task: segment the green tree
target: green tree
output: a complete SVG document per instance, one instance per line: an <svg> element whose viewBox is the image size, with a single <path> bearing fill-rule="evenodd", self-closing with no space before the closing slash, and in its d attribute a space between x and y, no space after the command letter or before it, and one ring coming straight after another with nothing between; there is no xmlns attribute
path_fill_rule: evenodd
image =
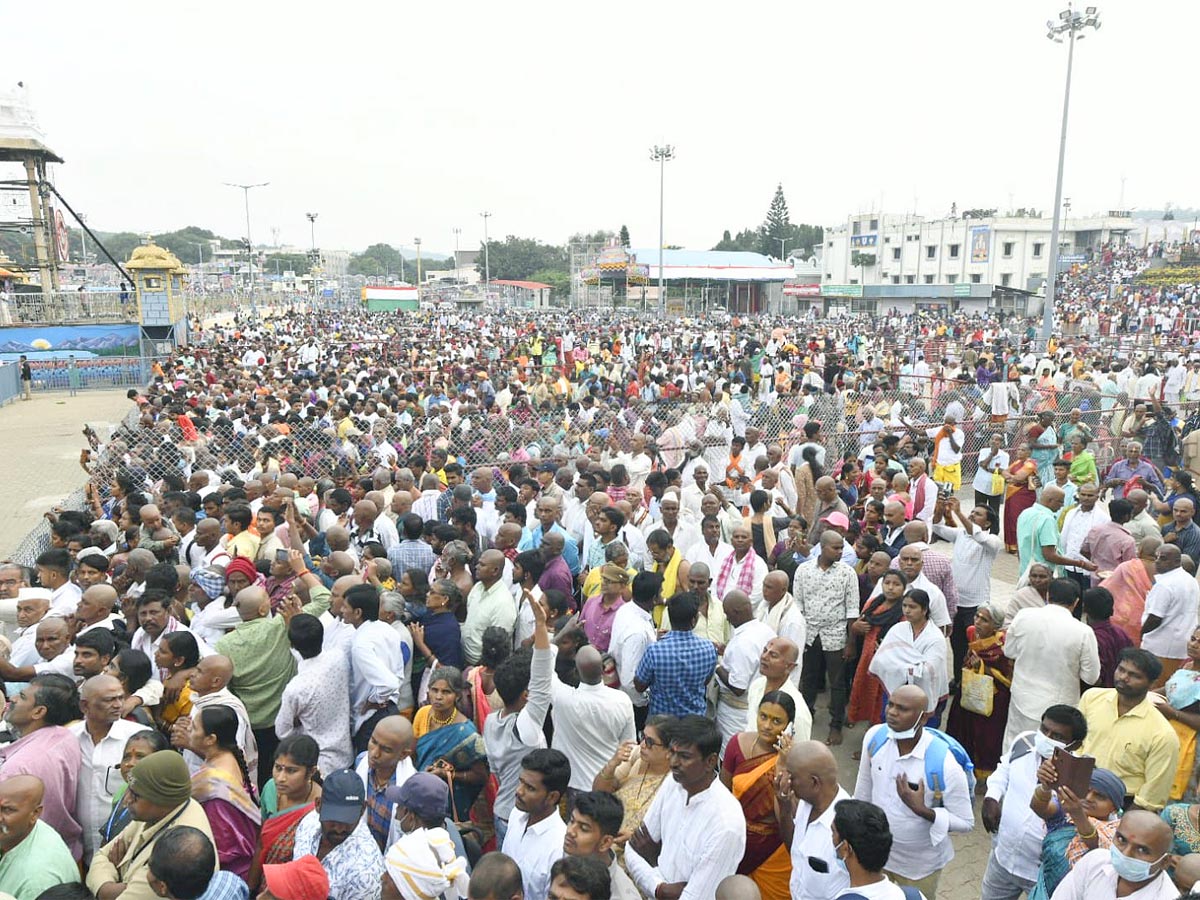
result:
<svg viewBox="0 0 1200 900"><path fill-rule="evenodd" d="M775 256L781 253L781 247L791 237L790 218L788 207L781 184L777 184L777 188L768 209L761 231L760 253L770 256Z"/></svg>
<svg viewBox="0 0 1200 900"><path fill-rule="evenodd" d="M592 243L605 245L617 237L616 233L610 230L601 229L594 232L586 233L575 233L568 238L568 244L577 243Z"/></svg>
<svg viewBox="0 0 1200 900"><path fill-rule="evenodd" d="M742 251L759 252L762 242L761 232L757 229L743 229L735 237L731 237L729 229L724 231L722 240L711 249L718 251Z"/></svg>
<svg viewBox="0 0 1200 900"><path fill-rule="evenodd" d="M398 250L388 244L382 243L377 243L369 246L359 254L354 254L351 258L348 268L348 273L357 275L376 276L394 273L398 276L405 267L405 260ZM413 266L411 276L415 279L415 268Z"/></svg>
<svg viewBox="0 0 1200 900"><path fill-rule="evenodd" d="M567 257L565 248L540 242L534 239L528 239L509 235L502 241L490 242L487 248L486 260L490 268L490 277L494 279L529 280L535 272L543 270L567 271ZM476 266L478 272L485 274L485 257L484 248L481 244Z"/></svg>
<svg viewBox="0 0 1200 900"><path fill-rule="evenodd" d="M619 232L618 243L623 247L628 248L631 246L630 241L630 235L626 225L622 225Z"/></svg>
<svg viewBox="0 0 1200 900"><path fill-rule="evenodd" d="M568 272L556 269L543 269L533 272L529 280L549 284L552 289L552 296L561 297L570 294L570 276Z"/></svg>

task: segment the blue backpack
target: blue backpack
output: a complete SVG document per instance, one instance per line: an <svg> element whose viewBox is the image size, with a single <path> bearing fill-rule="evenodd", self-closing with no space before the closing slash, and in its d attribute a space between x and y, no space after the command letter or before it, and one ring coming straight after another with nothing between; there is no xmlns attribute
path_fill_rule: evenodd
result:
<svg viewBox="0 0 1200 900"><path fill-rule="evenodd" d="M935 802L939 801L945 790L945 758L948 751L965 772L971 802L974 802L976 786L975 767L968 753L958 740L939 730L925 727L924 732L932 737L924 758L925 778L926 785L934 792ZM888 735L886 727L880 727L873 734L868 745L868 755L873 757L884 744Z"/></svg>

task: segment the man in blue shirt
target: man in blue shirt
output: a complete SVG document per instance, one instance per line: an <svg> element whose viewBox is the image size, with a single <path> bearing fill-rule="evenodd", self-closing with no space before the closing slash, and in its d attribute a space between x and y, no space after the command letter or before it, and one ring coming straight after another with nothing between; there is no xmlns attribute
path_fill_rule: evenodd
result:
<svg viewBox="0 0 1200 900"><path fill-rule="evenodd" d="M556 498L543 496L538 499L536 509L537 524L524 529L521 540L517 548L519 552L540 548L545 535L551 532L557 532L563 536L565 545L562 556L573 576L578 576L581 571L579 548L566 530L558 523L561 507L560 501Z"/></svg>
<svg viewBox="0 0 1200 900"><path fill-rule="evenodd" d="M649 690L649 715L706 715L706 687L716 668L717 656L714 644L692 633L698 621L700 597L692 592L682 592L668 599L667 610L672 630L648 647L636 671L634 683L636 690L643 692Z"/></svg>

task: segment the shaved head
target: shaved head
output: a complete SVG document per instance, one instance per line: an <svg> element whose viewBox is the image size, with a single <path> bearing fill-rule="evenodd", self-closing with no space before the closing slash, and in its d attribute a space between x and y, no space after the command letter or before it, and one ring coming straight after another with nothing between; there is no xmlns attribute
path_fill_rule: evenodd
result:
<svg viewBox="0 0 1200 900"><path fill-rule="evenodd" d="M601 683L603 667L603 661L601 653L593 646L589 644L579 649L576 655L576 665L581 682L593 685Z"/></svg>
<svg viewBox="0 0 1200 900"><path fill-rule="evenodd" d="M270 607L269 595L265 589L256 585L252 585L238 592L235 598L235 606L243 621L248 621L265 616Z"/></svg>

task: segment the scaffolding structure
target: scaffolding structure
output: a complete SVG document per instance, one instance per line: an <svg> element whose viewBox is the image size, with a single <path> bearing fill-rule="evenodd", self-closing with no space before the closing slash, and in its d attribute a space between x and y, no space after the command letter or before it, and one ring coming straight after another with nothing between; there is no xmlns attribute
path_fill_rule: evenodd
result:
<svg viewBox="0 0 1200 900"><path fill-rule="evenodd" d="M47 177L47 166L64 161L47 146L34 114L24 85L19 83L14 90L0 93L0 232L17 235L18 241L8 243L22 248L13 258L5 260L4 267L27 276L36 273L38 283L43 291L57 291L59 287L59 262L68 259L69 237L61 212L50 204L51 185Z"/></svg>

